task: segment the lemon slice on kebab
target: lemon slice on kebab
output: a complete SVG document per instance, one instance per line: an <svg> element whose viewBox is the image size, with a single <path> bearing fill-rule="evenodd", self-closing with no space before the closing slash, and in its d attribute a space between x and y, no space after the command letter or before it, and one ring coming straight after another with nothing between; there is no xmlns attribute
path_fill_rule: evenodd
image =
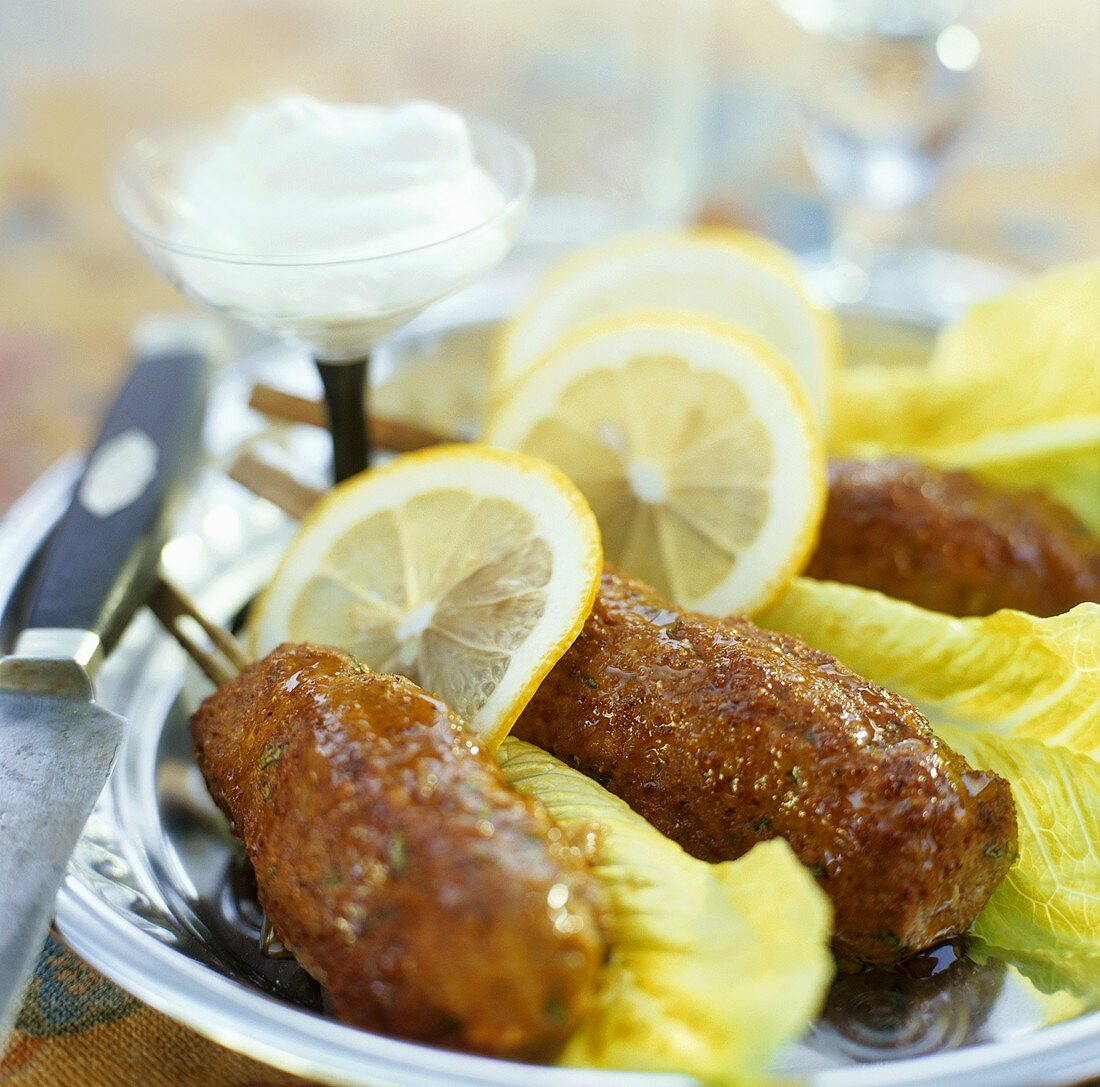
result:
<svg viewBox="0 0 1100 1087"><path fill-rule="evenodd" d="M592 606L603 562L597 522L578 489L557 468L530 457L474 445L453 445L410 454L339 485L317 504L300 526L250 621L251 648L258 656L284 641L312 641L340 647L374 670L404 674L451 705L491 750L499 743L546 674L577 636Z"/></svg>

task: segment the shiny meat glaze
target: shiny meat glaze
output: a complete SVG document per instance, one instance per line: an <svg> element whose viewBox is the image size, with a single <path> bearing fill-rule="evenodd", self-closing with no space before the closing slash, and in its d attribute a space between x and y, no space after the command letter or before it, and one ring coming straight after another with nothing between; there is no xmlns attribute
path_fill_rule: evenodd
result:
<svg viewBox="0 0 1100 1087"><path fill-rule="evenodd" d="M341 652L310 645L283 645L206 700L191 720L195 752L211 793L247 846L265 911L278 933L306 969L327 989L336 1017L366 1029L495 1055L545 1057L565 1040L588 1006L605 953L597 914L598 888L581 851L568 845L541 805L514 792L453 711L404 679L372 673Z"/></svg>
<svg viewBox="0 0 1100 1087"><path fill-rule="evenodd" d="M737 858L759 841L783 836L812 870L836 907L836 950L870 962L888 962L965 930L1002 879L1016 853L1015 812L1007 783L996 775L975 771L932 735L923 716L905 700L859 677L829 656L795 639L759 629L747 620L720 621L675 609L642 584L609 570L583 632L542 685L513 731L593 777L695 856L711 861Z"/></svg>
<svg viewBox="0 0 1100 1087"><path fill-rule="evenodd" d="M830 463L828 502L817 549L806 571L809 576L867 587L939 612L960 616L989 614L1001 608L1015 608L1040 616L1056 615L1084 601L1100 601L1100 544L1066 508L1037 492L1001 492L960 471L947 472L906 461L862 462L839 460Z"/></svg>

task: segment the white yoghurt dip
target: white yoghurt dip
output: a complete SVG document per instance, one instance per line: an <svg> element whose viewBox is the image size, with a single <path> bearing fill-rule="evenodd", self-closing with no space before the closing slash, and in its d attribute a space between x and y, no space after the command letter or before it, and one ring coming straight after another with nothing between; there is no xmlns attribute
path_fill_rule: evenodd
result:
<svg viewBox="0 0 1100 1087"><path fill-rule="evenodd" d="M506 196L476 160L469 127L458 114L430 102L415 101L393 108L364 104L326 103L301 94L238 109L222 127L196 144L181 162L174 180L177 196L169 260L186 289L210 304L234 311L251 322L305 339L324 358L350 357L368 350L372 341L428 302L480 276L503 256L509 242L506 225L491 222L505 210ZM187 250L224 254L232 260L205 259Z"/></svg>

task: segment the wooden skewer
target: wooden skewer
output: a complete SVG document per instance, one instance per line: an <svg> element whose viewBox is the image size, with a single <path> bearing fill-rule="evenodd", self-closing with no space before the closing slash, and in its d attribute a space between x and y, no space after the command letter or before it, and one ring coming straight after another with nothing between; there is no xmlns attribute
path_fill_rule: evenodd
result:
<svg viewBox="0 0 1100 1087"><path fill-rule="evenodd" d="M261 497L268 499L295 519L302 519L309 510L323 495L322 491L299 481L248 450L238 455L228 471L228 476Z"/></svg>
<svg viewBox="0 0 1100 1087"><path fill-rule="evenodd" d="M149 606L161 623L214 683L220 685L235 677L249 662L249 657L243 646L228 630L205 617L191 597L161 573L149 602ZM184 621L190 619L210 638L211 649L202 645L187 631Z"/></svg>
<svg viewBox="0 0 1100 1087"><path fill-rule="evenodd" d="M228 475L256 495L271 502L295 519L301 520L324 495L323 491L303 483L249 450L239 455L229 468Z"/></svg>
<svg viewBox="0 0 1100 1087"><path fill-rule="evenodd" d="M270 959L277 960L289 960L295 957L287 948L268 918L264 913L262 921L259 940L261 954Z"/></svg>
<svg viewBox="0 0 1100 1087"><path fill-rule="evenodd" d="M149 602L149 606L160 622L215 684L220 685L235 677L249 662L249 656L240 642L228 630L204 616L193 599L161 573ZM259 940L261 955L274 960L293 959L292 955L265 914L263 918ZM183 624L183 620L191 620L208 636L214 648L213 652L202 646L188 633Z"/></svg>
<svg viewBox="0 0 1100 1087"><path fill-rule="evenodd" d="M249 655L239 640L224 627L204 616L193 598L161 572L148 605L165 628L212 681L220 685L231 679L250 663ZM271 501L293 517L300 519L322 496L323 492L303 483L251 452L245 452L239 456L230 469L229 475L259 496ZM185 625L186 620L192 621L211 640L211 648L204 646L189 633Z"/></svg>
<svg viewBox="0 0 1100 1087"><path fill-rule="evenodd" d="M279 420L323 427L328 425L322 401L301 397L259 382L253 387L248 406L261 413ZM393 418L371 414L369 418L373 443L378 447L400 453L409 452L436 445L464 441L459 435L445 433Z"/></svg>

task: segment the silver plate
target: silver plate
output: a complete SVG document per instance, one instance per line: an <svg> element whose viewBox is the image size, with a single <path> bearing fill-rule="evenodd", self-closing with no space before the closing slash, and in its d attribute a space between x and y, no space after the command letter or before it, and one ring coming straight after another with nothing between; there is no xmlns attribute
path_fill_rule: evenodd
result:
<svg viewBox="0 0 1100 1087"><path fill-rule="evenodd" d="M687 1085L688 1077L558 1069L500 1062L396 1041L343 1026L324 1016L316 988L292 962L267 960L257 952L258 914L238 848L213 808L189 755L186 715L209 688L147 613L137 618L103 671L98 688L103 704L130 719L131 730L118 765L78 845L56 908L59 932L77 954L143 1001L223 1045L295 1074L349 1087L434 1087L481 1084L539 1087ZM995 962L980 968L963 960L925 979L844 977L834 986L827 1012L807 1037L784 1052L779 1067L818 1087L977 1084L1005 1087L1071 1084L1100 1074L1100 1015L1061 995L1043 997L1013 970ZM311 388L311 367L291 350L273 349L250 358L218 380L207 433L208 463L165 555L166 565L214 618L229 622L263 584L291 529L285 517L225 478L222 470L236 449L261 435L319 479L325 452L323 436L299 427L268 427L245 409L248 389L259 374L279 384ZM421 324L381 367L398 395L426 402L446 385L451 402L433 408L444 415L461 414L481 397L477 361L487 336L484 312L459 327ZM0 524L0 605L19 593L21 575L66 503L78 465L71 458L41 477ZM437 382L440 347L445 342L452 381ZM875 343L874 321L851 327Z"/></svg>

